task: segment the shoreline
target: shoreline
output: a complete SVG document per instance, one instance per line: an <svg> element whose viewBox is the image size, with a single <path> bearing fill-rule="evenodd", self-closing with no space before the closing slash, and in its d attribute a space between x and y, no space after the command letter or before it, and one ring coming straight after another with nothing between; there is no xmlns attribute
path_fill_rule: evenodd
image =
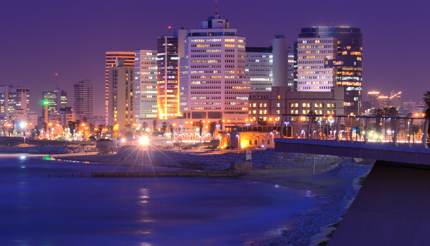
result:
<svg viewBox="0 0 430 246"><path fill-rule="evenodd" d="M248 181L282 186L287 188L305 192L308 196L313 196L318 201L312 209L296 216L274 235L270 235L261 239L257 239L252 245L283 245L287 244L306 245L318 245L327 241L335 229L335 225L339 223L361 187L360 180L367 175L371 168L370 164L360 164L349 158L342 158L327 156L314 156L299 154L291 154L279 153L269 150L264 151L255 151L253 161L254 168L246 175L213 175L213 178L233 178ZM123 178L154 177L154 170L166 177L210 177L207 173L214 173L228 169L232 160L239 160L244 157L244 153L196 153L168 151L146 154L127 151L116 155L75 154L71 155L53 155L56 161L88 164L93 167L107 168L107 176L98 170L100 176L107 178ZM156 162L151 165L135 165L147 159L148 156L155 157ZM120 173L125 170L125 175L114 175ZM186 172L190 175L180 175ZM94 177L90 174L85 176ZM145 167L146 171L142 172Z"/></svg>
<svg viewBox="0 0 430 246"><path fill-rule="evenodd" d="M297 215L292 221L285 225L285 229L281 229L279 233L257 241L251 245L287 245L293 243L299 245L319 245L328 241L350 205L361 187L360 181L371 171L372 164L367 161L359 164L350 158L335 158L328 156L314 156L298 154L278 154L269 150L255 154L253 159L254 169L247 175L236 177L231 177L247 181L267 183L307 192L311 196L315 196L318 202L313 209L302 214ZM186 170L192 169L213 171L222 169L228 166L228 161L245 155L241 153L226 153L207 155L188 153L180 153L180 155L197 156L216 156L224 161L213 167L207 167L212 163L208 159L206 164L197 162L179 163L160 166L167 168L178 168ZM323 167L312 166L317 158L317 163ZM111 157L109 163L116 162ZM166 152L168 156L173 152Z"/></svg>

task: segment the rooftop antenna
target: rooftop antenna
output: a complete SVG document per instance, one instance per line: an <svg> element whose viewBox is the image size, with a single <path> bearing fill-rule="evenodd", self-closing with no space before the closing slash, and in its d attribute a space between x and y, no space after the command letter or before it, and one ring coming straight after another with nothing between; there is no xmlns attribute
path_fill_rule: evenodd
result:
<svg viewBox="0 0 430 246"><path fill-rule="evenodd" d="M214 0L214 11L215 9L214 13L216 17L217 16L219 15L219 0Z"/></svg>
<svg viewBox="0 0 430 246"><path fill-rule="evenodd" d="M55 88L59 88L60 76L59 72L54 72L53 77L54 77L55 87Z"/></svg>

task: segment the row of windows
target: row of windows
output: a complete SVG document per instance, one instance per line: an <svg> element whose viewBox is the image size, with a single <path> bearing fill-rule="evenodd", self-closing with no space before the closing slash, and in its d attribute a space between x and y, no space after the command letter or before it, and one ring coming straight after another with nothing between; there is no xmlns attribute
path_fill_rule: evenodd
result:
<svg viewBox="0 0 430 246"><path fill-rule="evenodd" d="M334 110L312 110L314 114L319 115L327 114L329 115L334 114ZM300 114L301 111L301 114L305 114L306 115L310 113L312 111L310 110L290 110L290 113L293 114Z"/></svg>
<svg viewBox="0 0 430 246"><path fill-rule="evenodd" d="M219 54L215 55L191 55L191 58L221 58L223 57Z"/></svg>
<svg viewBox="0 0 430 246"><path fill-rule="evenodd" d="M212 89L221 90L221 87L219 86L192 86L189 88L194 89L208 90Z"/></svg>

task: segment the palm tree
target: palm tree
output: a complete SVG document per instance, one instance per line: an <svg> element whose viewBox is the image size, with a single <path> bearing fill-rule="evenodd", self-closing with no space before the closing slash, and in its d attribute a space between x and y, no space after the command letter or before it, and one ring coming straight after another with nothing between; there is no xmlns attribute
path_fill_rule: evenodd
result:
<svg viewBox="0 0 430 246"><path fill-rule="evenodd" d="M381 131L381 124L382 118L384 115L384 110L379 108L374 111L374 115L376 119L376 131L379 132Z"/></svg>
<svg viewBox="0 0 430 246"><path fill-rule="evenodd" d="M425 105L427 109L426 110L426 118L429 119L430 119L430 91L427 91L424 95L424 99Z"/></svg>
<svg viewBox="0 0 430 246"><path fill-rule="evenodd" d="M398 112L397 108L393 107L388 107L383 109L384 111L384 116L389 118L388 119L390 124L389 125L394 134L392 134L392 140L395 144L397 140L397 128L398 122L397 118L398 116ZM385 118L384 122L385 129L387 128L386 123L387 118Z"/></svg>

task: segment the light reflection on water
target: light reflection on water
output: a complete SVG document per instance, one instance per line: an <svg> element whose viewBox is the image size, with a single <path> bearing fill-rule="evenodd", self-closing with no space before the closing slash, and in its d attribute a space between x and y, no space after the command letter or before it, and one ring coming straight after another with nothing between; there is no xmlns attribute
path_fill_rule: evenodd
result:
<svg viewBox="0 0 430 246"><path fill-rule="evenodd" d="M2 219L0 223L0 242L24 242L18 245L61 245L62 241L72 244L113 245L175 245L179 242L183 245L238 245L269 235L280 234L292 217L310 208L314 202L310 191L296 191L277 185L245 181L236 179L174 178L125 179L117 178L71 178L67 176L52 177L53 173L67 174L81 166L74 166L53 164L31 159L25 161L26 171L19 168L22 163L16 159L1 163L0 170L3 174L0 184L0 193L7 197L0 204Z"/></svg>

